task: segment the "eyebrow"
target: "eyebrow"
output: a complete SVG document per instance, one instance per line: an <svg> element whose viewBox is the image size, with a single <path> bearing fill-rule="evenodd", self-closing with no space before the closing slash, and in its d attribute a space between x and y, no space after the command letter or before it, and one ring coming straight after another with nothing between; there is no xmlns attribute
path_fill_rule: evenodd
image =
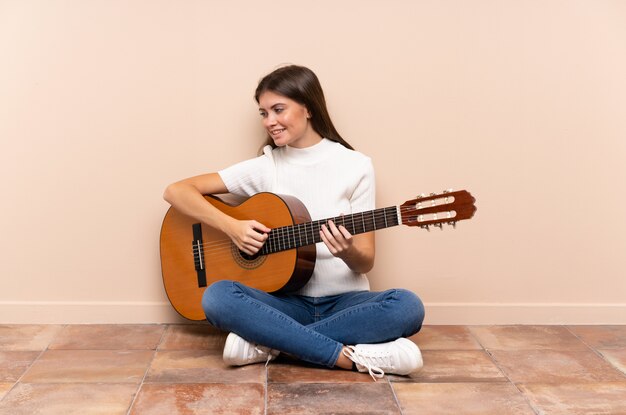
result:
<svg viewBox="0 0 626 415"><path fill-rule="evenodd" d="M273 109L278 106L282 105L286 105L286 103L281 102L277 102L279 103L276 103L269 108L272 109ZM263 107L259 107L259 111L264 111L265 109Z"/></svg>

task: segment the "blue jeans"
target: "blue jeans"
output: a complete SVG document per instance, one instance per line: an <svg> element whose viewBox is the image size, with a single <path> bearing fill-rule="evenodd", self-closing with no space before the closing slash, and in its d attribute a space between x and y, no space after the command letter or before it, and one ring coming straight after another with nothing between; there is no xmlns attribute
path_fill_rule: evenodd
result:
<svg viewBox="0 0 626 415"><path fill-rule="evenodd" d="M393 289L382 292L359 291L324 297L310 297L291 294L270 294L233 281L217 281L206 289L201 303L208 321L217 328L234 333L249 341L289 354L307 362L331 367L335 365L343 346L364 343L380 343L394 340L400 337L409 337L420 330L424 317L424 308L420 299L409 290Z"/></svg>

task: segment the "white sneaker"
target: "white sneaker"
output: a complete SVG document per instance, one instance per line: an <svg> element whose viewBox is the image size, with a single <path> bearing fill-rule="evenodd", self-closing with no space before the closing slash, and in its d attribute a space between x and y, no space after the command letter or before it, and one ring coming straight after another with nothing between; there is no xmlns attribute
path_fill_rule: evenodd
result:
<svg viewBox="0 0 626 415"><path fill-rule="evenodd" d="M277 357L280 351L275 350L249 342L234 333L231 332L227 337L223 352L223 361L229 365L238 366L262 362L266 362L266 364Z"/></svg>
<svg viewBox="0 0 626 415"><path fill-rule="evenodd" d="M358 344L355 346L348 346L344 349L343 354L355 363L359 372L368 372L375 381L386 373L390 374L407 375L420 369L423 365L422 355L417 345L413 342L405 338L400 338L392 342L376 344Z"/></svg>

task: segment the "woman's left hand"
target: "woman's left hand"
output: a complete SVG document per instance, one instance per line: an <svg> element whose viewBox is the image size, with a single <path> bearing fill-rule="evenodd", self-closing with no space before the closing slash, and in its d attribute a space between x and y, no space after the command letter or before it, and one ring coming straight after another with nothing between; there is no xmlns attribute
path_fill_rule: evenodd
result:
<svg viewBox="0 0 626 415"><path fill-rule="evenodd" d="M322 225L320 232L321 239L326 245L332 254L337 257L342 258L344 257L353 245L353 241L352 236L345 227L341 225L338 227L334 224L332 220L328 220L328 225Z"/></svg>

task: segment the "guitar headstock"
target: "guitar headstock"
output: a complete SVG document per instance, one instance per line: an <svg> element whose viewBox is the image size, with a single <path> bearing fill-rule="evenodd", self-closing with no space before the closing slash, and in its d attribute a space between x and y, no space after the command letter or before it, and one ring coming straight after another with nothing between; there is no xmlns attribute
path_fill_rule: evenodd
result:
<svg viewBox="0 0 626 415"><path fill-rule="evenodd" d="M429 195L421 195L400 205L401 219L402 224L410 226L418 226L428 230L431 225L442 228L443 223L455 226L457 221L469 219L473 216L477 209L474 204L475 198L468 192L464 190L456 191L447 190L441 193L432 193Z"/></svg>

